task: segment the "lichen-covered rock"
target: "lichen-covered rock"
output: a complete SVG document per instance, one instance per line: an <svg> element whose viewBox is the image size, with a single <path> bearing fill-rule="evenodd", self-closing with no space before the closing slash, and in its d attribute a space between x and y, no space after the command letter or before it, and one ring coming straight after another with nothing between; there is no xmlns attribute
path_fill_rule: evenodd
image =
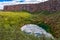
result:
<svg viewBox="0 0 60 40"><path fill-rule="evenodd" d="M51 35L51 34L47 32L42 28L34 24L28 24L26 25L25 25L21 27L21 31L22 31L28 34L34 34L34 36L41 37L43 36L47 38L47 37L53 39L55 38Z"/></svg>

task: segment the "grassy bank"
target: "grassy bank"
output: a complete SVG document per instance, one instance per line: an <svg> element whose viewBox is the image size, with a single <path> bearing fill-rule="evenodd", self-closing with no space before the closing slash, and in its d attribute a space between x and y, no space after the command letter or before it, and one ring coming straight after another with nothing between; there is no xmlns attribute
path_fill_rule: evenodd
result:
<svg viewBox="0 0 60 40"><path fill-rule="evenodd" d="M59 16L60 18L60 12L58 12L51 14L43 14L47 12L44 11L43 13L43 11L39 13L35 13L34 15L34 13L32 14L28 12L10 12L4 11L0 11L0 39L3 40L44 40L44 37L43 39L39 38L36 37L35 39L35 37L31 35L27 35L20 31L20 29L23 25L28 24L32 23L30 24L36 24L43 27L44 29L54 35L54 36L59 37L60 34L59 34L60 30L59 32L60 28L59 30L60 26L60 21ZM58 35L56 34L57 32L58 34ZM49 13L49 12L48 11L48 13ZM46 28L47 29L45 29L45 28ZM46 40L47 40L47 39L46 38Z"/></svg>

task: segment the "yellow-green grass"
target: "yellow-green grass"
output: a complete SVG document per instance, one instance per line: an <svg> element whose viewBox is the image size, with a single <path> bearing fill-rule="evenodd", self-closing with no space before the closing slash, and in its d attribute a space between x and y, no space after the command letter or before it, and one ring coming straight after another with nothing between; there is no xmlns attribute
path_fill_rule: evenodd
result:
<svg viewBox="0 0 60 40"><path fill-rule="evenodd" d="M12 17L16 16L17 17L22 17L27 18L31 16L32 15L27 12L5 12L7 11L4 12L0 11L0 15L7 16L11 16Z"/></svg>
<svg viewBox="0 0 60 40"><path fill-rule="evenodd" d="M20 27L24 25L25 24L26 24L30 23L29 19L33 16L29 13L27 12L12 12L0 11L0 40L32 40L30 38L25 35L25 34L20 32Z"/></svg>
<svg viewBox="0 0 60 40"><path fill-rule="evenodd" d="M49 26L49 21L48 23L46 19L48 19L52 18L54 20L56 19L54 18L55 16L59 17L60 14L58 13L59 14L55 14L57 13L48 15L42 14L42 12L38 14L39 13L35 14L33 14L26 12L21 11L23 12L14 12L4 11L0 11L0 40L44 40L45 38L40 39L42 38L37 38L31 35L32 36L28 35L27 35L20 31L20 27L24 26L22 25L33 23L38 25L39 24L42 22L44 22L45 24L45 21L47 25L48 24ZM56 20L58 21L57 18ZM59 23L58 25L60 25ZM49 40L51 40L50 38ZM45 12L44 11L44 13L45 13ZM60 22L60 21L59 20L59 22ZM53 28L53 25L52 26Z"/></svg>

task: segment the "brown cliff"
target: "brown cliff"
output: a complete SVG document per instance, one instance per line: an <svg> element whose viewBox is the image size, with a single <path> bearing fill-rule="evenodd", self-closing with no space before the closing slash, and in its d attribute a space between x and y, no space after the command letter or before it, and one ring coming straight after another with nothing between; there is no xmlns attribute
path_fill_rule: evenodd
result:
<svg viewBox="0 0 60 40"><path fill-rule="evenodd" d="M60 4L59 0L52 0L48 1L36 4L24 4L12 5L4 6L4 10L7 11L20 11L25 10L31 12L36 12L42 10L55 11L56 11L60 10Z"/></svg>
<svg viewBox="0 0 60 40"><path fill-rule="evenodd" d="M33 4L20 4L16 5L4 6L4 10L7 11L20 11L25 10L30 12L34 12L42 10L49 10L49 6L45 4L49 4L47 2L44 4L45 3ZM45 7L45 5L46 5L46 6Z"/></svg>

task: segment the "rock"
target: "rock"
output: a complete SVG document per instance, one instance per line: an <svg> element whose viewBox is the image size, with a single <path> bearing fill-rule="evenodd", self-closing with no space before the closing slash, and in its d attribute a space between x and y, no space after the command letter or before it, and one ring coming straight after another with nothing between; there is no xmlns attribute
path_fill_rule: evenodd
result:
<svg viewBox="0 0 60 40"><path fill-rule="evenodd" d="M34 24L28 24L26 25L25 25L21 27L21 31L22 31L28 34L32 34L30 35L34 34L34 36L41 37L43 36L47 38L48 37L52 39L54 39L54 38L51 34L47 32L42 28Z"/></svg>

